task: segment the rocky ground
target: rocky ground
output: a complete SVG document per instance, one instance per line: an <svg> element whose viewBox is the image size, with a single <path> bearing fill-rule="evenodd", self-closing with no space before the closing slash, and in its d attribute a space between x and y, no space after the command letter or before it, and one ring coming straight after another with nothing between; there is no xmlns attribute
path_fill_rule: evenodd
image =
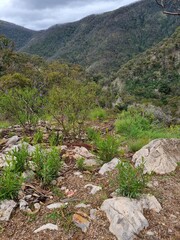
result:
<svg viewBox="0 0 180 240"><path fill-rule="evenodd" d="M87 240L96 239L111 240L120 239L119 232L123 232L121 236L123 240L129 239L164 240L176 240L180 239L180 210L179 206L180 192L180 169L179 164L172 172L161 175L154 173L144 193L152 195L145 195L139 200L133 200L120 197L116 198L112 193L117 189L117 184L116 180L117 174L116 166L119 159L114 159L110 165L105 165L102 169L98 162L94 161L95 157L90 151L89 145L79 144L75 144L67 144L61 148L65 161L62 171L59 174L58 178L54 180L50 186L44 189L36 179L32 178L24 183L18 197L15 202L10 212L8 221L2 220L4 215L2 208L2 202L0 202L0 240L42 240L47 239L54 240L59 239L66 240L71 239L76 240ZM4 150L18 144L22 139L20 126L1 131L0 151L1 153L1 168L3 164L2 157ZM79 170L76 164L76 159L80 156L84 157L88 167L84 170ZM14 133L21 137L16 139L8 146L7 142ZM105 203L108 198L112 207L108 207L108 212L105 211ZM129 212L130 207L134 207L127 216L125 211ZM44 226L49 229L44 230L38 229ZM46 133L44 133L44 142L46 142ZM131 216L132 212L136 212L136 216ZM156 196L152 199L147 196ZM124 209L122 204L118 204L125 202ZM110 123L107 127L111 128L111 123ZM132 156L129 152L127 156ZM103 129L107 128L103 125Z"/></svg>

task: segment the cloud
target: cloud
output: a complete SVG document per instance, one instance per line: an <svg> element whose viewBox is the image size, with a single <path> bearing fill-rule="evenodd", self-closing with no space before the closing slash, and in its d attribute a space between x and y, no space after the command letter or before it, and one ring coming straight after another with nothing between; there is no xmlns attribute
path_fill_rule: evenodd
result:
<svg viewBox="0 0 180 240"><path fill-rule="evenodd" d="M84 0L27 0L0 0L0 19L15 23L17 24L34 30L45 29L55 24L57 24L69 22L76 21L88 15L100 13L113 10L118 8L122 6L137 1L135 0Z"/></svg>

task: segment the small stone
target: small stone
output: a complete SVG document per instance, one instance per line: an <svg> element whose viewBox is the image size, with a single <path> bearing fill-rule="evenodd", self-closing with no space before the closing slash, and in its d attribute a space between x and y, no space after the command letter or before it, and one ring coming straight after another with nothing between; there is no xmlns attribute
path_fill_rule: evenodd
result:
<svg viewBox="0 0 180 240"><path fill-rule="evenodd" d="M34 206L35 209L38 210L42 207L41 206L39 203L35 203Z"/></svg>
<svg viewBox="0 0 180 240"><path fill-rule="evenodd" d="M61 183L65 178L61 176L57 178L57 183Z"/></svg>
<svg viewBox="0 0 180 240"><path fill-rule="evenodd" d="M174 232L170 229L168 229L168 233L170 234Z"/></svg>
<svg viewBox="0 0 180 240"><path fill-rule="evenodd" d="M86 233L90 225L89 218L89 216L88 215L84 213L79 211L79 212L73 215L73 221L76 226L80 228L81 228L82 232Z"/></svg>
<svg viewBox="0 0 180 240"><path fill-rule="evenodd" d="M56 180L52 180L51 183L54 187L55 186L57 185L57 181Z"/></svg>
<svg viewBox="0 0 180 240"><path fill-rule="evenodd" d="M1 201L0 204L0 221L9 221L10 218L13 211L17 205L17 203L15 201L11 200L3 200L5 201Z"/></svg>
<svg viewBox="0 0 180 240"><path fill-rule="evenodd" d="M6 144L6 146L10 146L14 145L18 142L20 138L18 136L14 136L10 138L9 138Z"/></svg>
<svg viewBox="0 0 180 240"><path fill-rule="evenodd" d="M54 203L47 206L48 209L56 209L61 208L67 205L67 204L62 203L58 202L60 203Z"/></svg>
<svg viewBox="0 0 180 240"><path fill-rule="evenodd" d="M93 221L94 220L96 219L97 209L91 209L90 212L90 217Z"/></svg>
<svg viewBox="0 0 180 240"><path fill-rule="evenodd" d="M22 198L19 202L19 207L21 211L27 211L27 210L29 207L27 202L23 199Z"/></svg>
<svg viewBox="0 0 180 240"><path fill-rule="evenodd" d="M150 231L147 231L146 235L150 236L154 236L154 232Z"/></svg>
<svg viewBox="0 0 180 240"><path fill-rule="evenodd" d="M102 190L102 187L93 185L94 184L88 184L83 187L85 188L91 187L92 188L90 194L95 195L98 191Z"/></svg>
<svg viewBox="0 0 180 240"><path fill-rule="evenodd" d="M118 158L115 158L113 159L109 162L104 164L99 171L99 174L103 175L107 172L114 170L120 161Z"/></svg>
<svg viewBox="0 0 180 240"><path fill-rule="evenodd" d="M76 204L75 208L88 208L92 205L89 204L87 205L83 203L81 203L77 205Z"/></svg>
<svg viewBox="0 0 180 240"><path fill-rule="evenodd" d="M36 233L46 230L58 230L58 226L50 223L49 223L47 224L46 224L35 230L34 233Z"/></svg>
<svg viewBox="0 0 180 240"><path fill-rule="evenodd" d="M74 172L74 175L80 177L78 178L83 178L83 176L81 172L77 171L78 172Z"/></svg>

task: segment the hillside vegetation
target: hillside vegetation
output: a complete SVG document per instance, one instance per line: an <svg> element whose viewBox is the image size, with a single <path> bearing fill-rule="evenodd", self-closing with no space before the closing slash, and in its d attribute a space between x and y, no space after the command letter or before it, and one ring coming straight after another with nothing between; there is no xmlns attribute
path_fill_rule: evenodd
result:
<svg viewBox="0 0 180 240"><path fill-rule="evenodd" d="M117 71L120 67L134 56L157 43L174 32L175 29L180 23L179 17L164 15L154 0L145 0L120 8L114 11L98 15L91 15L77 22L60 25L56 25L46 30L41 32L31 41L26 44L21 50L33 54L37 54L48 59L59 59L74 63L80 64L86 67L89 71L101 73L110 73L113 71Z"/></svg>
<svg viewBox="0 0 180 240"><path fill-rule="evenodd" d="M139 55L121 67L117 74L117 77L113 84L116 90L119 89L119 96L126 95L131 95L136 97L136 100L145 101L150 101L157 105L169 107L173 113L179 114L180 99L180 95L179 91L180 87L180 41L179 43L180 35L180 28L177 28L174 34L169 38L165 39L154 47L150 49Z"/></svg>
<svg viewBox="0 0 180 240"><path fill-rule="evenodd" d="M11 23L9 23L5 21L0 20L0 35L4 35L8 38L12 40L15 44L15 46L17 50L23 46L28 42L29 42L32 37L33 37L36 32L36 31L31 30Z"/></svg>

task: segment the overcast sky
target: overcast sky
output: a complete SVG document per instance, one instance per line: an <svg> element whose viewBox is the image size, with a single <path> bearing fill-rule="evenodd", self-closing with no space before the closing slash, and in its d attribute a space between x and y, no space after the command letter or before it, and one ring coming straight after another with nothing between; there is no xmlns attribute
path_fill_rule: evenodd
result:
<svg viewBox="0 0 180 240"><path fill-rule="evenodd" d="M36 30L43 29L47 28L55 24L62 23L70 22L78 20L88 15L100 13L113 10L138 0L0 0L0 19L10 22L15 23L24 27Z"/></svg>

